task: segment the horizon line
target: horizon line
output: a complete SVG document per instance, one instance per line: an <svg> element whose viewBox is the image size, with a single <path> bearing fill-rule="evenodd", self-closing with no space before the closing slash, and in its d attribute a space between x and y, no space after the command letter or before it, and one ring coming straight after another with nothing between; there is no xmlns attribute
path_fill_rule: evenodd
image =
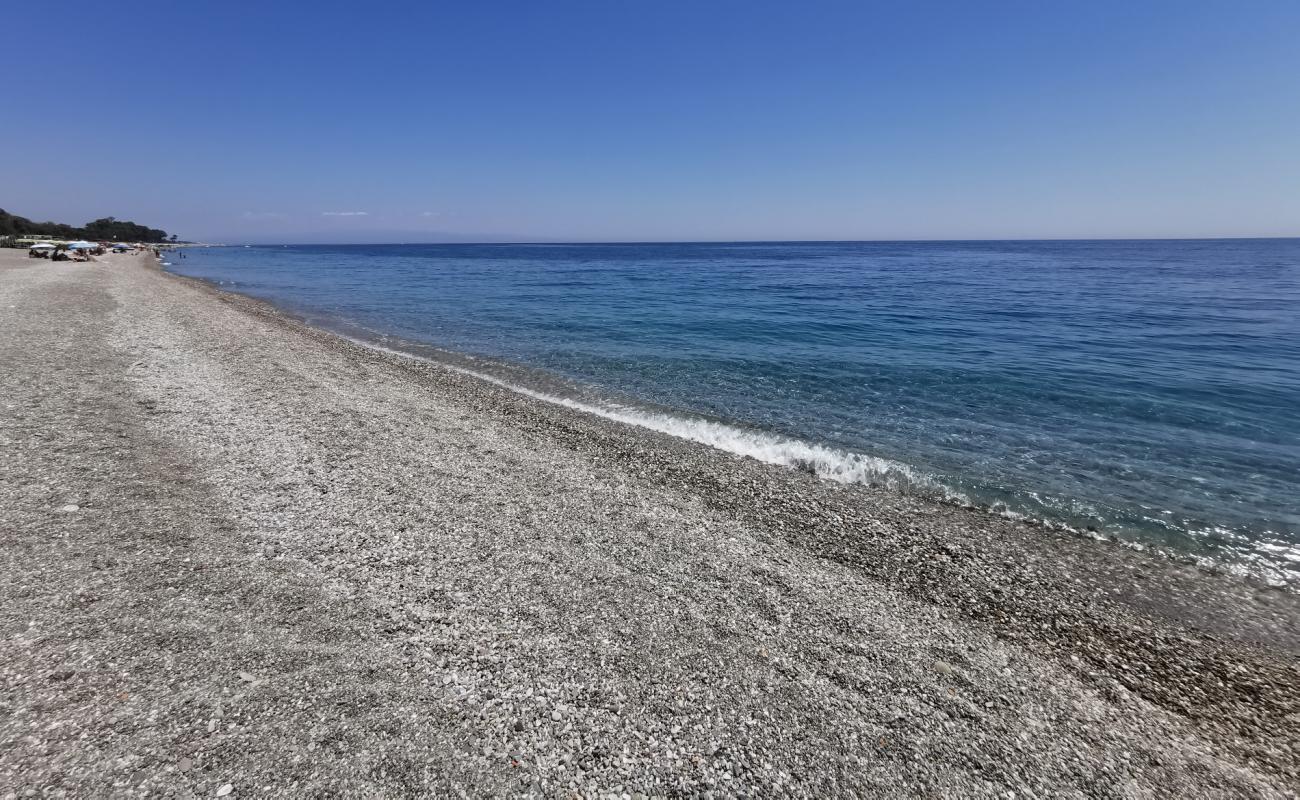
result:
<svg viewBox="0 0 1300 800"><path fill-rule="evenodd" d="M355 246L378 245L494 245L499 246L522 245L556 245L567 246L590 245L751 244L858 244L887 243L902 244L913 243L1078 242L1235 241L1280 240L1300 239L1300 234L1289 235L1235 236L1075 237L993 238L911 238L889 239L761 239L603 240L493 240L471 241L371 241L345 242L269 241L187 242L193 244L224 246Z"/></svg>

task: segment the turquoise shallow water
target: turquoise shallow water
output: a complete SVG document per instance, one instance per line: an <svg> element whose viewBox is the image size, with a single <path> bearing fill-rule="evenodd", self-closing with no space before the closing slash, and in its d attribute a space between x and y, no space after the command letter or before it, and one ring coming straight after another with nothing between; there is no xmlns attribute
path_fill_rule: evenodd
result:
<svg viewBox="0 0 1300 800"><path fill-rule="evenodd" d="M864 482L957 499L1247 568L1278 580L1300 580L1300 240L1222 240L1214 241L309 246L191 249L171 267L372 338L387 336L534 368L510 379L594 410L775 462L810 467L831 479ZM565 379L529 381L527 374Z"/></svg>

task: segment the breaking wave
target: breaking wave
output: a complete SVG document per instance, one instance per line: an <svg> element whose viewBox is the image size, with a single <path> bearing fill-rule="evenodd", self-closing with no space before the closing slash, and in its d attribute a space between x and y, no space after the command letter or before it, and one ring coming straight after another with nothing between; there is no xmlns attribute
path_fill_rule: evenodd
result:
<svg viewBox="0 0 1300 800"><path fill-rule="evenodd" d="M797 469L821 478L847 484L859 484L934 497L969 505L970 499L931 476L903 463L866 454L846 451L775 434L702 418L655 411L626 404L602 403L581 400L539 390L501 378L488 372L434 359L441 366L541 401L694 442L769 464ZM424 361L431 360L409 352L343 334L347 338L359 344L411 359Z"/></svg>
<svg viewBox="0 0 1300 800"><path fill-rule="evenodd" d="M409 359L434 364L546 403L672 436L773 465L795 469L838 483L866 485L984 510L1004 518L1031 523L1100 540L1110 540L1132 549L1150 551L1176 558L1186 556L1177 551L1132 540L1104 536L1091 527L1074 526L1049 514L1028 513L1008 506L1005 502L981 503L931 475L897 461L807 442L803 440L698 417L662 412L629 404L583 400L537 389L450 360L455 354L434 348L442 357L428 357L335 330L337 334L357 344ZM1254 555L1238 551L1239 562L1201 555L1192 560L1204 567L1225 569L1239 574L1264 576L1272 585L1283 586L1300 579L1300 571L1277 568L1272 559L1259 559L1263 553L1256 547ZM1300 564L1300 548L1289 548L1285 557ZM1053 504L1035 494L1033 498L1046 508Z"/></svg>

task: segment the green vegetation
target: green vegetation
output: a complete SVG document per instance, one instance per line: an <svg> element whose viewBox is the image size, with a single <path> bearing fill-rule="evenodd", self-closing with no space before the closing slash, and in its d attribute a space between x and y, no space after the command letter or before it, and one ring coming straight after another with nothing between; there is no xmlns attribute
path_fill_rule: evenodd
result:
<svg viewBox="0 0 1300 800"><path fill-rule="evenodd" d="M169 238L165 231L110 217L94 220L81 227L51 222L37 222L0 210L0 239L27 236L38 236L61 239L82 239L94 241L121 241L151 243L162 243L177 240L174 235Z"/></svg>

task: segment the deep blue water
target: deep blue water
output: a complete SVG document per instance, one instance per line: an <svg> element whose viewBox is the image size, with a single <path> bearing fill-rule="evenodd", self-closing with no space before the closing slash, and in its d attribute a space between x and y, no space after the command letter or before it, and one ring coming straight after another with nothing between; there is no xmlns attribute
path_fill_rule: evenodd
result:
<svg viewBox="0 0 1300 800"><path fill-rule="evenodd" d="M587 387L571 392L608 413L780 463L809 464L828 477L946 496L1261 571L1278 578L1300 579L1300 240L1222 240L1214 241L552 245L359 245L191 249L171 267L333 324L531 367Z"/></svg>

